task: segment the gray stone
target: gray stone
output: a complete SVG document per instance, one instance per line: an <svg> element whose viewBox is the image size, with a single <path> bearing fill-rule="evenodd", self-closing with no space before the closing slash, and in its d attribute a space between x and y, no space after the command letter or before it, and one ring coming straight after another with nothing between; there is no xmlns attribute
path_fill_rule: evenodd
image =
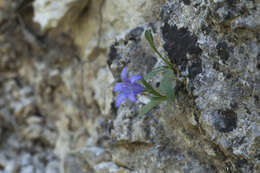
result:
<svg viewBox="0 0 260 173"><path fill-rule="evenodd" d="M50 161L48 165L47 165L45 173L59 173L59 163L54 161L51 162Z"/></svg>
<svg viewBox="0 0 260 173"><path fill-rule="evenodd" d="M26 166L21 168L21 173L33 173L34 171L34 167L30 165Z"/></svg>
<svg viewBox="0 0 260 173"><path fill-rule="evenodd" d="M10 173L17 173L19 169L19 168L18 164L14 161L11 161L7 163L5 167L5 172Z"/></svg>
<svg viewBox="0 0 260 173"><path fill-rule="evenodd" d="M188 0L156 0L148 1L142 0L134 1L112 0L108 1L60 0L38 0L32 1L18 0L16 1L0 1L0 145L0 172L49 173L179 173L258 173L260 169L260 136L260 55L260 39L259 35L260 15L260 7L258 1ZM128 66L128 75L139 74L143 76L164 63L152 49L144 37L144 32L151 28L156 48L164 55L168 55L170 60L175 66L175 101L170 106L164 101L143 116L138 115L140 108L150 101L149 95L144 93L138 94L136 104L126 100L117 109L114 104L116 95L113 91L114 83L120 81L120 74L123 67ZM162 76L161 72L147 81L154 87L158 89Z"/></svg>

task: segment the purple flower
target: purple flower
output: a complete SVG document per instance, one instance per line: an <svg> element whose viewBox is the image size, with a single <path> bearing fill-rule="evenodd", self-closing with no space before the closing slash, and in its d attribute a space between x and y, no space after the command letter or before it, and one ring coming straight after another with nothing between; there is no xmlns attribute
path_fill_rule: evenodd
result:
<svg viewBox="0 0 260 173"><path fill-rule="evenodd" d="M124 101L127 97L131 102L136 102L136 98L135 95L136 95L144 90L143 86L142 86L136 82L142 77L139 75L132 75L128 80L127 75L127 67L124 67L121 73L121 78L122 82L116 82L113 91L115 92L119 92L119 94L118 94L115 102L115 106L118 107L120 103Z"/></svg>

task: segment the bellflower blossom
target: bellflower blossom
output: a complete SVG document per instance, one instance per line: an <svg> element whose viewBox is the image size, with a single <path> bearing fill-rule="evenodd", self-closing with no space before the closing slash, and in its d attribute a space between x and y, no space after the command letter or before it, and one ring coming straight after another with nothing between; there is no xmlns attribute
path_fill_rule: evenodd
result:
<svg viewBox="0 0 260 173"><path fill-rule="evenodd" d="M116 98L115 105L117 107L127 98L132 102L136 102L136 95L144 90L143 86L137 83L138 80L142 78L141 77L140 75L132 75L128 80L127 73L127 67L124 67L121 73L121 78L122 82L116 82L113 91L115 92L119 92L119 93Z"/></svg>

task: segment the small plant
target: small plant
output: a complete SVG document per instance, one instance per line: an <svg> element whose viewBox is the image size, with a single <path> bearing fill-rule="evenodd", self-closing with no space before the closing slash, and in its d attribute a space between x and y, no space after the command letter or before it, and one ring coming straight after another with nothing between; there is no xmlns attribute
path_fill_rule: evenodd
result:
<svg viewBox="0 0 260 173"><path fill-rule="evenodd" d="M155 47L151 30L145 30L145 37L149 43L151 47L159 56L163 60L164 64L160 67L156 68L149 73L142 77L139 75L133 75L128 80L127 75L127 67L124 67L121 73L121 78L122 82L115 83L114 90L115 92L119 92L116 99L115 106L118 107L121 102L127 98L132 102L136 102L136 95L142 92L147 92L150 96L150 102L142 107L138 115L143 115L150 111L153 108L158 105L163 101L167 101L169 105L174 102L174 95L175 97L174 90L174 74L177 73L173 64L169 60L168 56L162 56L160 52ZM162 73L162 78L160 82L159 90L152 87L147 81L147 80L151 78L158 73ZM142 86L136 82L139 80L143 86Z"/></svg>
<svg viewBox="0 0 260 173"><path fill-rule="evenodd" d="M162 56L162 55L157 49L154 44L153 36L152 35L151 30L146 30L145 33L145 37L146 39L149 43L151 47L163 61L164 65L160 67L156 68L151 72L146 75L142 78L141 77L140 81L145 87L143 91L149 93L151 96L151 100L149 103L142 107L139 113L140 115L144 115L157 105L158 105L163 101L167 101L169 105L174 102L174 74L176 74L176 69L172 63L170 61L167 55L166 56ZM147 81L149 79L158 73L162 73L162 78L160 82L159 90L154 89Z"/></svg>

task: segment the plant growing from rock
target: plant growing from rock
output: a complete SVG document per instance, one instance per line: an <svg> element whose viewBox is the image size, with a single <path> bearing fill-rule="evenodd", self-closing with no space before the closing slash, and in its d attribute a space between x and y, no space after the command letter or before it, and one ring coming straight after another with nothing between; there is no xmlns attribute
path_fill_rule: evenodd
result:
<svg viewBox="0 0 260 173"><path fill-rule="evenodd" d="M165 65L159 66L161 67L156 68L139 80L145 86L144 91L148 93L151 97L149 98L151 99L149 103L142 107L139 113L139 115L143 115L150 111L153 108L158 105L163 101L167 101L168 105L172 104L174 102L174 98L175 94L174 93L175 83L174 76L177 72L175 66L170 61L167 55L166 56L162 56L162 55L157 49L155 46L152 33L151 34L151 30L146 30L145 33L145 37L146 39L149 43L151 47L156 53L163 61ZM162 73L162 77L160 81L159 91L151 86L147 81L149 79L158 73Z"/></svg>
<svg viewBox="0 0 260 173"><path fill-rule="evenodd" d="M127 76L127 67L124 67L121 73L121 78L122 82L117 82L114 87L113 91L118 93L115 103L116 108L127 98L132 102L136 102L136 95L142 92L148 93L150 97L150 102L142 107L138 115L143 115L150 111L153 108L158 105L163 101L167 101L169 107L174 102L174 98L175 94L174 93L175 83L174 76L177 72L175 66L170 61L167 55L163 56L157 49L154 44L153 37L150 29L145 31L145 37L149 43L151 47L159 56L163 60L164 64L160 67L156 68L149 73L142 77L139 75L132 75L129 79ZM158 73L162 73L162 77L160 81L159 89L152 88L154 87L146 81L151 78ZM143 86L142 86L136 82L139 80Z"/></svg>

